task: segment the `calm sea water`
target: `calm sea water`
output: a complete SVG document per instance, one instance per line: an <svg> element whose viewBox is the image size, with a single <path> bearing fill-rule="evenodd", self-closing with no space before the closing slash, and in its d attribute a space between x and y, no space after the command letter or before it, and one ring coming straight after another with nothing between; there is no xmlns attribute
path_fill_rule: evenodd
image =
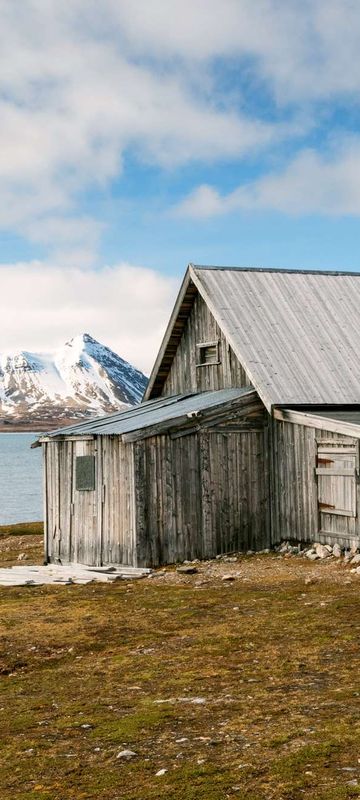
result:
<svg viewBox="0 0 360 800"><path fill-rule="evenodd" d="M42 501L42 459L41 448L30 450L30 444L37 439L37 433L0 433L0 524L9 524L18 522L42 520L43 516Z"/></svg>

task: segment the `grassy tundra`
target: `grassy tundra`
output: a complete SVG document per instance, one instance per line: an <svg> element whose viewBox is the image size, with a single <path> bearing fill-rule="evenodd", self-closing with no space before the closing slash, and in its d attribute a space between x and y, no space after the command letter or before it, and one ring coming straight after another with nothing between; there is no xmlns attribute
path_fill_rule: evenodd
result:
<svg viewBox="0 0 360 800"><path fill-rule="evenodd" d="M359 578L331 560L318 565L271 555L240 559L235 563L210 562L198 565L198 574L182 577L169 567L163 576L135 582L79 586L0 588L1 654L0 724L1 728L0 784L2 800L79 800L83 798L109 800L223 800L296 800L304 797L325 800L335 800L360 796ZM28 537L19 531L17 536L0 536L1 565L15 563L19 551L41 563L41 538L33 530ZM127 759L116 757L126 749L137 754ZM230 572L237 576L233 582L221 580Z"/></svg>

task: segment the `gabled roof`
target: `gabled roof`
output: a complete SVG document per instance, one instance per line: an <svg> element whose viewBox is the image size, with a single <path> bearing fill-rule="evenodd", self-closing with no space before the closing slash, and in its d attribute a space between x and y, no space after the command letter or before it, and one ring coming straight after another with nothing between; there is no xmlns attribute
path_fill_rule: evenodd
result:
<svg viewBox="0 0 360 800"><path fill-rule="evenodd" d="M235 387L221 390L159 398L142 403L122 412L118 412L84 422L58 429L42 436L33 446L37 445L46 440L82 436L107 435L124 435L129 440L150 436L154 430L158 433L159 426L164 431L180 425L186 425L217 413L221 413L221 409L242 408L253 411L263 407L253 387L239 388Z"/></svg>
<svg viewBox="0 0 360 800"><path fill-rule="evenodd" d="M268 410L279 405L344 404L360 404L360 274L356 273L260 269L190 265L188 269L167 331L150 379L146 397L154 395L164 381L185 324L183 302L189 303L196 289L202 296Z"/></svg>

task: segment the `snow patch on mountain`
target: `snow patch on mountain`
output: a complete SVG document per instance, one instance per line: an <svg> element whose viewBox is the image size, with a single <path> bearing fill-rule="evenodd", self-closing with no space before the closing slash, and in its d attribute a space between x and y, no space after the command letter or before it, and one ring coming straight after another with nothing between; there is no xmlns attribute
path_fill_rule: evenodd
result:
<svg viewBox="0 0 360 800"><path fill-rule="evenodd" d="M56 419L96 415L116 411L124 405L132 405L140 401L144 392L147 382L145 375L104 345L100 344L88 334L82 334L71 339L53 355L23 351L16 353L0 353L0 419L28 419L45 417Z"/></svg>

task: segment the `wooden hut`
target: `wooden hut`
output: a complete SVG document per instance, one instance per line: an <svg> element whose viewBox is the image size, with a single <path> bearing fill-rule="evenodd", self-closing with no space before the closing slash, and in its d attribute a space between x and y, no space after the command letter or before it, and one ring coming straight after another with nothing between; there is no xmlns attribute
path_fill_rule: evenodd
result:
<svg viewBox="0 0 360 800"><path fill-rule="evenodd" d="M360 275L352 273L287 271L189 266L151 375L143 403L130 410L56 431L38 440L44 448L45 560L97 565L116 563L150 566L240 550L263 549L285 539L349 545L360 542L359 500L360 380Z"/></svg>

